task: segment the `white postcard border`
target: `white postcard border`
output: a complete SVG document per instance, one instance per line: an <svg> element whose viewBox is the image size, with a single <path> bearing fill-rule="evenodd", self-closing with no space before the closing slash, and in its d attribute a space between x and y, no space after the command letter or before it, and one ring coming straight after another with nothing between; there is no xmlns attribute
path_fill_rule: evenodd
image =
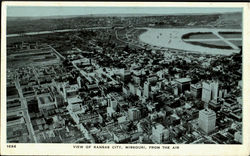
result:
<svg viewBox="0 0 250 156"><path fill-rule="evenodd" d="M249 124L250 114L250 102L249 98L250 88L250 22L250 5L247 3L207 3L179 2L177 3L169 2L97 2L2 2L2 15L1 26L2 32L1 37L2 41L1 46L1 154L16 155L20 154L25 155L250 155L250 138L249 134L250 130ZM226 7L224 8L233 7L243 7L243 116L243 145L219 145L183 144L173 145L175 144L167 145L154 145L159 147L167 146L171 149L149 149L149 146L155 146L144 144L137 145L131 144L118 144L124 149L116 149L117 144L97 144L100 145L109 146L109 149L99 149L93 148L94 144L40 144L42 143L33 144L29 143L25 144L21 143L13 144L6 143L6 6L37 6L43 6L110 6L123 6L158 7ZM125 145L138 146L144 146L148 149L125 149ZM83 148L74 148L74 145L79 146L83 146ZM15 145L15 148L9 148L8 145ZM91 148L87 147L91 146Z"/></svg>

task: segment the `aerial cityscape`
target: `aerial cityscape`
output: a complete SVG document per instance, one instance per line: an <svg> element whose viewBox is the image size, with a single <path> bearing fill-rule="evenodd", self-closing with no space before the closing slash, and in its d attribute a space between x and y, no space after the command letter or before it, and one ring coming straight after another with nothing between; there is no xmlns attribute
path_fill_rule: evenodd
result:
<svg viewBox="0 0 250 156"><path fill-rule="evenodd" d="M149 14L116 14L99 14L68 16L21 17L7 16L7 89L7 122L6 126L7 138L7 143L92 143L115 144L123 143L128 144L242 144L242 11L234 12L187 14Z"/></svg>

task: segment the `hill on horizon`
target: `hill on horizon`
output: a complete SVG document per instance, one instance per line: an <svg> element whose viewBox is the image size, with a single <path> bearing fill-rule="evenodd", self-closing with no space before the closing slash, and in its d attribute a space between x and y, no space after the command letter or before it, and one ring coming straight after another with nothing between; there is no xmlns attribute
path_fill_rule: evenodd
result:
<svg viewBox="0 0 250 156"><path fill-rule="evenodd" d="M224 14L229 15L234 14L243 14L240 12L226 12L222 13L188 13L190 14L179 13L173 14L175 13L163 14L153 14L147 13L149 14L135 14L131 13L111 14L96 14L78 15L63 15L45 16L19 16L21 17L15 16L7 16L7 20L9 21L18 20L31 20L48 19L62 19L71 18L88 17L123 17L138 17L155 16L173 16L190 15L213 15Z"/></svg>

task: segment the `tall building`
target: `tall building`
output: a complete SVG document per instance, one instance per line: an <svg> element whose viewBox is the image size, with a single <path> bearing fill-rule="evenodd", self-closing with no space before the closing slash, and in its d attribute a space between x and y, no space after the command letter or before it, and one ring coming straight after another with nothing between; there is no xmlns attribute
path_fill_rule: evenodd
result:
<svg viewBox="0 0 250 156"><path fill-rule="evenodd" d="M202 101L206 102L207 103L211 100L216 100L217 102L218 92L218 81L214 81L216 82L203 82L202 85Z"/></svg>
<svg viewBox="0 0 250 156"><path fill-rule="evenodd" d="M178 95L178 88L176 83L172 85L172 87L174 95Z"/></svg>
<svg viewBox="0 0 250 156"><path fill-rule="evenodd" d="M81 88L82 87L81 78L79 75L77 78L77 83L79 88Z"/></svg>
<svg viewBox="0 0 250 156"><path fill-rule="evenodd" d="M133 95L135 95L136 91L135 93L136 89L135 91L135 85L131 83L128 84L128 85L130 93Z"/></svg>
<svg viewBox="0 0 250 156"><path fill-rule="evenodd" d="M128 116L129 120L134 121L135 120L139 120L141 116L140 110L136 108L130 108L128 111Z"/></svg>
<svg viewBox="0 0 250 156"><path fill-rule="evenodd" d="M189 78L178 78L180 79L176 79L175 81L177 84L178 89L178 93L184 93L186 90L190 90L191 79Z"/></svg>
<svg viewBox="0 0 250 156"><path fill-rule="evenodd" d="M107 100L108 107L110 107L115 110L117 109L118 102L117 99L115 99L113 95L109 94L108 93L107 97L106 101Z"/></svg>
<svg viewBox="0 0 250 156"><path fill-rule="evenodd" d="M112 100L110 97L108 100L108 107L110 107L115 110L117 109L117 101L116 100Z"/></svg>
<svg viewBox="0 0 250 156"><path fill-rule="evenodd" d="M119 72L118 72L121 77L122 81L128 80L129 79L131 74L130 70L126 70L123 68L124 69L120 69Z"/></svg>
<svg viewBox="0 0 250 156"><path fill-rule="evenodd" d="M140 86L136 88L136 94L140 99L142 96L142 94L143 90Z"/></svg>
<svg viewBox="0 0 250 156"><path fill-rule="evenodd" d="M219 87L218 81L214 82L212 84L212 100L215 100L217 103L218 93L218 85Z"/></svg>
<svg viewBox="0 0 250 156"><path fill-rule="evenodd" d="M234 140L240 143L242 143L242 133L238 131L236 132L235 132L234 136Z"/></svg>
<svg viewBox="0 0 250 156"><path fill-rule="evenodd" d="M199 113L198 124L199 126L204 132L208 134L208 133L212 132L215 128L216 118L216 114L213 110L209 109L206 108L206 109L201 110Z"/></svg>
<svg viewBox="0 0 250 156"><path fill-rule="evenodd" d="M227 90L225 89L220 89L219 92L219 96L218 94L219 98L223 98L227 96Z"/></svg>
<svg viewBox="0 0 250 156"><path fill-rule="evenodd" d="M107 115L110 117L112 117L112 115L116 112L118 103L116 102L118 101L109 95L107 97L107 104L108 106L106 110L107 111Z"/></svg>
<svg viewBox="0 0 250 156"><path fill-rule="evenodd" d="M191 84L190 89L191 95L197 98L200 98L202 94L202 87L200 83L196 83L198 84Z"/></svg>
<svg viewBox="0 0 250 156"><path fill-rule="evenodd" d="M149 82L147 81L145 81L144 86L143 92L143 96L147 98L149 97Z"/></svg>
<svg viewBox="0 0 250 156"><path fill-rule="evenodd" d="M159 124L154 125L152 128L152 141L159 144L168 139L169 137L169 130L164 127L163 125L158 123Z"/></svg>
<svg viewBox="0 0 250 156"><path fill-rule="evenodd" d="M112 107L108 107L106 108L107 114L109 117L113 117L111 116L116 112Z"/></svg>

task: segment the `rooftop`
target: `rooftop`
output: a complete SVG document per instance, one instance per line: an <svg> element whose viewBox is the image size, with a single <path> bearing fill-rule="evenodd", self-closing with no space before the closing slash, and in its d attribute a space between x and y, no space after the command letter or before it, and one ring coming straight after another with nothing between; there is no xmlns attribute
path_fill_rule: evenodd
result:
<svg viewBox="0 0 250 156"><path fill-rule="evenodd" d="M208 115L212 115L216 114L213 110L209 109L207 109L207 108L200 111L201 112L204 114Z"/></svg>
<svg viewBox="0 0 250 156"><path fill-rule="evenodd" d="M180 78L178 79L174 80L178 82L180 83L184 83L192 81L191 80L191 78Z"/></svg>

